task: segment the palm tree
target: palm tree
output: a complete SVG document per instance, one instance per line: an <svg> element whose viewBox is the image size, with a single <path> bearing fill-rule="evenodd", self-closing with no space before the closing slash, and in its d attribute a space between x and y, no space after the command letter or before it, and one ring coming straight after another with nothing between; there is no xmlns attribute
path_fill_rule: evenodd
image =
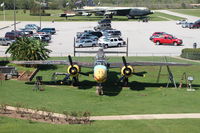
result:
<svg viewBox="0 0 200 133"><path fill-rule="evenodd" d="M23 60L27 61L34 60L47 60L45 59L49 58L49 53L52 51L44 47L48 46L48 44L40 41L41 40L38 40L33 38L23 37L21 38L17 38L17 40L7 49L6 54L9 53L11 54L11 58L14 60Z"/></svg>

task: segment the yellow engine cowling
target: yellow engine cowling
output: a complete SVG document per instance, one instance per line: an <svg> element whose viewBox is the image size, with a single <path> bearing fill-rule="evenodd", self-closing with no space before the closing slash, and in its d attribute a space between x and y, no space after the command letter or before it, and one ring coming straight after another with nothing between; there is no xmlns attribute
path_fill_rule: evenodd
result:
<svg viewBox="0 0 200 133"><path fill-rule="evenodd" d="M122 75L128 78L131 77L134 71L133 67L129 65L130 66L125 67L127 66L123 66L121 69L121 75Z"/></svg>
<svg viewBox="0 0 200 133"><path fill-rule="evenodd" d="M67 73L71 74L70 75L70 76L75 77L77 77L78 76L80 71L80 67L77 65L72 65L74 66L69 66L67 70Z"/></svg>

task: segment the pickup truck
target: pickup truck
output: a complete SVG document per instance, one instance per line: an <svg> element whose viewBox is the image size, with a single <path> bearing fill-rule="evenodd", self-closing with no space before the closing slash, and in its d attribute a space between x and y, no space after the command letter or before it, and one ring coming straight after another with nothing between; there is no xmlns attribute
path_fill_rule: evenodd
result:
<svg viewBox="0 0 200 133"><path fill-rule="evenodd" d="M170 35L165 35L163 36L162 36L154 38L153 39L152 41L157 45L166 44L173 44L175 46L180 45L184 42L182 40Z"/></svg>

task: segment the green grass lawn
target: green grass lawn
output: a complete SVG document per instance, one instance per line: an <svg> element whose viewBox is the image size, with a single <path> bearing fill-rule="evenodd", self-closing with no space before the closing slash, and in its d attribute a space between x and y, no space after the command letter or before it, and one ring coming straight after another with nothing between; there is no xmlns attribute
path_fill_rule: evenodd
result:
<svg viewBox="0 0 200 133"><path fill-rule="evenodd" d="M189 15L200 17L200 9L171 9L170 11L176 12Z"/></svg>
<svg viewBox="0 0 200 133"><path fill-rule="evenodd" d="M96 121L94 122L90 125L55 125L51 124L34 122L32 123L26 120L21 120L8 118L4 117L0 117L0 132L3 133L41 133L39 132L51 133L93 133L91 132L98 133L198 133L200 129L200 119L189 119L169 120L141 120L113 121Z"/></svg>
<svg viewBox="0 0 200 133"><path fill-rule="evenodd" d="M46 13L50 13L53 15L51 16L42 16L42 21L52 21L52 20L56 21L97 21L104 18L104 16L89 16L91 17L86 16L82 16L68 17L67 20L66 19L65 17L58 17L59 12L60 13L63 13L63 11L59 10L46 10ZM175 16L170 15L158 12L153 13L155 14L150 15L150 20L153 21L167 21L169 20L164 18L167 18L174 20L177 20L182 19L182 18ZM17 10L17 14L16 15L17 21L39 21L40 17L38 16L31 16L29 15L29 11L27 10L25 14L23 11L24 10ZM113 21L138 21L134 19L129 19L125 16L114 16ZM8 21L12 21L13 19L13 10L6 10L6 20ZM3 21L4 17L2 16L4 16L2 11L0 11L0 21Z"/></svg>
<svg viewBox="0 0 200 133"><path fill-rule="evenodd" d="M63 85L44 85L45 91L43 92L35 92L31 89L35 87L32 83L26 84L22 81L10 80L6 81L2 81L0 88L0 103L12 105L20 104L25 107L37 109L46 108L47 110L61 113L64 111L89 111L93 115L104 115L145 114L168 113L184 113L199 112L200 108L200 105L198 101L200 96L200 92L198 90L195 92L187 92L186 88L180 89L169 88L165 88L168 80L167 71L164 66L163 69L161 79L159 84L156 83L157 75L160 67L146 67L142 66L138 67L134 67L136 72L144 71L148 72L145 77L138 77L134 76L130 78L130 87L122 88L115 84L118 80L120 76L119 71L121 69L111 69L108 76L109 77L108 81L104 85L105 96L96 96L95 91L96 90L95 85L96 85L91 74L90 77L80 76L80 80L81 84L79 87L75 87ZM186 67L170 67L174 73L177 84L180 80L183 72L187 72L188 75L194 76L194 88L198 89L200 86L200 80L199 75L200 67L197 65ZM66 72L67 66L63 65L54 66L48 67L43 68L37 75L43 76L43 81L46 81L47 84L51 80L51 76L53 72ZM152 57L130 57L127 61L136 60L147 60L152 61ZM119 62L122 59L118 57L113 58L109 57L111 62L115 61ZM92 57L80 58L75 58L75 60L83 61L84 60L88 60ZM88 68L82 68L82 72L89 72L92 70ZM163 59L160 57L154 57L153 60L156 61ZM178 60L171 58L167 60L173 61ZM57 57L52 59L58 59ZM60 77L61 79L64 77Z"/></svg>
<svg viewBox="0 0 200 133"><path fill-rule="evenodd" d="M155 13L151 16L153 19L154 20L155 18L155 21L160 21L160 19L164 19L164 21L175 20L185 19L181 17L180 17L167 14L161 12L155 11ZM168 19L169 19L170 20L168 20Z"/></svg>

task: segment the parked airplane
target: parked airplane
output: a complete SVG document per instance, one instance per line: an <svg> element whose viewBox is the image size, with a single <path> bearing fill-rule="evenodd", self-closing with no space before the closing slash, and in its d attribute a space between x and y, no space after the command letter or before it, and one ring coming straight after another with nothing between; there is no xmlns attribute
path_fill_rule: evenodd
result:
<svg viewBox="0 0 200 133"><path fill-rule="evenodd" d="M107 59L105 55L106 52L101 48L97 51L97 54L94 62L76 62L72 61L72 59L70 55L68 57L68 61L64 60L55 60L49 61L51 60L39 61L11 61L11 63L20 64L26 64L51 65L69 65L67 71L67 73L55 73L53 74L54 76L59 75L65 75L65 78L61 81L64 82L70 79L70 77L72 78L72 82L75 83L77 83L79 74L86 75L84 76L89 76L89 74L81 72L81 67L93 68L93 73L94 79L97 83L97 94L101 95L102 93L103 95L102 84L102 83L106 82L106 81L109 76L108 69L113 68L121 68L121 75L122 75L119 81L121 81L126 85L128 84L128 80L132 75L141 76L145 76L143 75L147 72L135 72L133 66L187 66L191 64L186 64L170 62L128 62L127 64L125 57L122 57L122 62L117 62L115 63L111 62L107 62Z"/></svg>
<svg viewBox="0 0 200 133"><path fill-rule="evenodd" d="M134 18L140 16L138 17L143 17L150 14L153 14L152 10L151 12L147 7L97 7L95 6L93 7L86 6L81 9L79 9L73 10L76 12L80 14L85 13L85 12L88 13L95 13L97 15L101 15L110 16L114 15L119 16L127 16L129 19Z"/></svg>

